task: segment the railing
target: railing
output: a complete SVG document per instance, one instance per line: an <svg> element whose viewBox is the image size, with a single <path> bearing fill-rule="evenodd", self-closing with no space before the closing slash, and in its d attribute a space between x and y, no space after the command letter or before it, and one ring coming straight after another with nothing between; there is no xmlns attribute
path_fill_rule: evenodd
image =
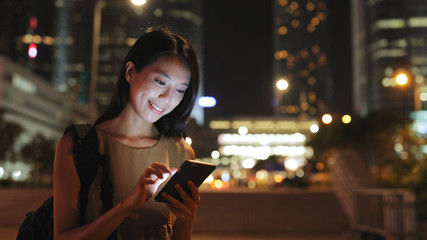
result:
<svg viewBox="0 0 427 240"><path fill-rule="evenodd" d="M382 236L386 239L401 240L415 240L417 231L416 226L417 224L415 212L415 195L409 191L400 189L361 189L359 190L355 190L353 196L354 210L353 229L360 232L368 232Z"/></svg>
<svg viewBox="0 0 427 240"><path fill-rule="evenodd" d="M417 224L415 208L415 197L413 193L408 190L400 189L377 189L368 169L363 164L363 159L356 152L350 151L337 151L334 155L335 162L332 169L334 180L334 185L336 193L347 214L350 227L354 234L362 235L365 234L375 235L387 240L413 240L417 239Z"/></svg>

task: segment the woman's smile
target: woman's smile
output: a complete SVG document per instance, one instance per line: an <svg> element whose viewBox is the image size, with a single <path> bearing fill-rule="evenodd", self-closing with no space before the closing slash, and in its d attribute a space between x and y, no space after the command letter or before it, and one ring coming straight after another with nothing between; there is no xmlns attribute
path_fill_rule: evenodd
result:
<svg viewBox="0 0 427 240"><path fill-rule="evenodd" d="M149 100L149 105L151 110L158 114L162 114L163 113L165 109L159 107Z"/></svg>

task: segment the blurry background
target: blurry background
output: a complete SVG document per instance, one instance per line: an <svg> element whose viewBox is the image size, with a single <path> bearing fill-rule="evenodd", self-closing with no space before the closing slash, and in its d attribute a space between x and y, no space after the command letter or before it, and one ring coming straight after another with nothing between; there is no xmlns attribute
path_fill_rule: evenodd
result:
<svg viewBox="0 0 427 240"><path fill-rule="evenodd" d="M427 2L420 0L144 0L137 1L124 0L0 0L0 194L0 226L16 229L27 211L39 205L45 197L51 194L53 157L56 143L66 126L72 123L91 123L109 102L122 61L130 47L147 28L161 24L188 37L197 51L202 73L200 94L187 128L187 140L194 149L198 160L214 163L218 168L201 187L203 197L194 231L201 234L244 234L270 235L329 234L357 239L394 237L398 239L424 239L426 230L427 210L427 142Z"/></svg>

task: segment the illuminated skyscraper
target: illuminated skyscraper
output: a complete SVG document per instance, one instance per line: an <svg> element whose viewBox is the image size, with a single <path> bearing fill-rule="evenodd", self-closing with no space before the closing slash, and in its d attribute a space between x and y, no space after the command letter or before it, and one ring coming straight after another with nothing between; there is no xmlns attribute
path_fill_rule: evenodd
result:
<svg viewBox="0 0 427 240"><path fill-rule="evenodd" d="M419 0L401 0L365 1L352 0L352 37L354 96L354 109L363 115L373 110L398 111L406 113L427 108L427 20L427 2ZM404 73L408 78L408 83L402 87L396 84L395 77L400 73Z"/></svg>
<svg viewBox="0 0 427 240"><path fill-rule="evenodd" d="M273 87L275 93L274 106L276 115L307 117L314 117L327 111L327 107L332 100L333 90L333 85L328 58L329 51L328 34L329 34L328 19L329 9L328 11L327 1L322 0L312 1L300 1L274 0L274 80L274 84L279 80L285 80L289 84L285 90L279 89L274 85Z"/></svg>

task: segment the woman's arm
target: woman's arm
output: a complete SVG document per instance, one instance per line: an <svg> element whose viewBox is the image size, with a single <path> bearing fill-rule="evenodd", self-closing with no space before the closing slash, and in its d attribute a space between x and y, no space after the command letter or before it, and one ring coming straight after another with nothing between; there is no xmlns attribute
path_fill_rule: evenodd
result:
<svg viewBox="0 0 427 240"><path fill-rule="evenodd" d="M73 145L73 141L70 135L65 135L59 140L56 150L54 165L54 239L106 239L123 221L131 212L140 207L147 201L151 194L146 192L148 185L154 183L149 177L153 174L162 179L162 173L170 172L169 168L162 164L155 163L146 169L128 197L95 220L82 226L79 226L79 203L78 199L80 188L80 182L75 168L74 157L71 150Z"/></svg>

